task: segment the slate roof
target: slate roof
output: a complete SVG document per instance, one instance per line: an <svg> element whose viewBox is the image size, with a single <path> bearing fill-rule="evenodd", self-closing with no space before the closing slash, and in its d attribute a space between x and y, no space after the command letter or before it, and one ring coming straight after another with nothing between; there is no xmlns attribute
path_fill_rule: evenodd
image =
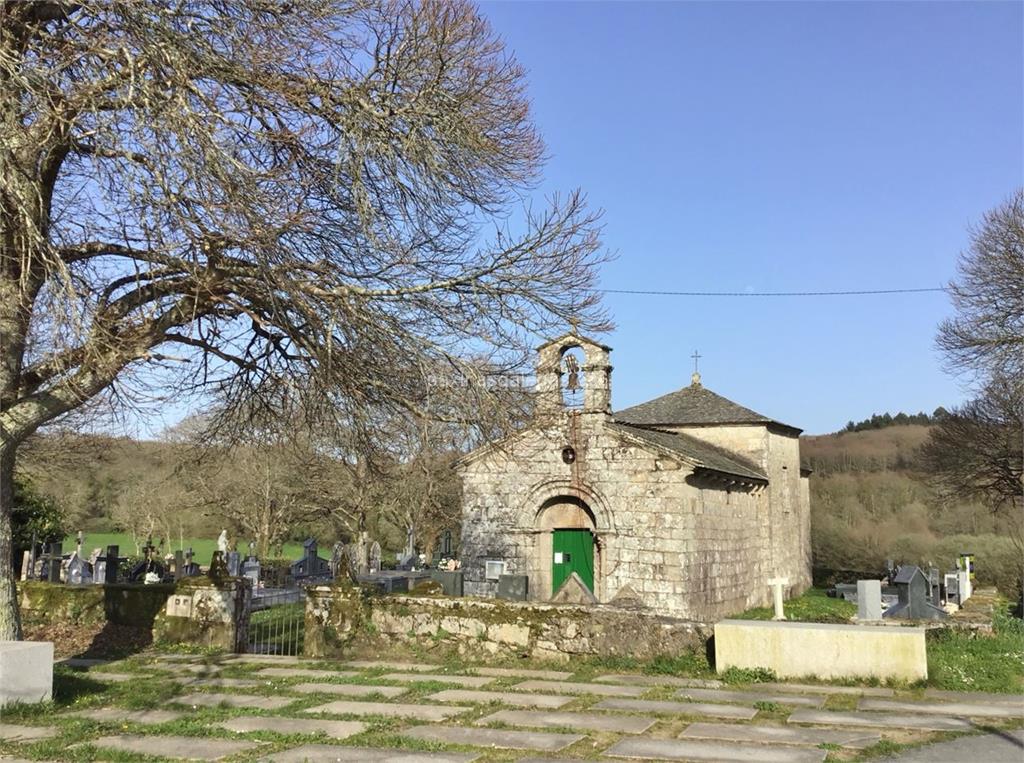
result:
<svg viewBox="0 0 1024 763"><path fill-rule="evenodd" d="M650 401L617 412L612 415L616 421L627 424L641 426L715 425L734 424L777 424L792 429L796 429L744 407L698 384L694 384Z"/></svg>
<svg viewBox="0 0 1024 763"><path fill-rule="evenodd" d="M741 457L686 434L673 433L633 426L621 423L612 423L610 428L652 444L666 450L677 453L690 460L696 462L697 467L764 482L768 481L767 475L751 462Z"/></svg>

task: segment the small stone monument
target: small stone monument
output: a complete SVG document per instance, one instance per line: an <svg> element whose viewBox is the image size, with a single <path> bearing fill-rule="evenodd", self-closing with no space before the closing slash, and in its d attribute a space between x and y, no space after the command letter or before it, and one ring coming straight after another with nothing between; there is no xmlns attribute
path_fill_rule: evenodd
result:
<svg viewBox="0 0 1024 763"><path fill-rule="evenodd" d="M242 563L242 576L250 580L254 591L258 589L260 581L260 576L261 566L259 561L253 557Z"/></svg>
<svg viewBox="0 0 1024 763"><path fill-rule="evenodd" d="M214 580L226 577L228 572L227 563L224 552L219 550L213 552L208 572L208 576Z"/></svg>
<svg viewBox="0 0 1024 763"><path fill-rule="evenodd" d="M230 551L227 555L227 563L228 575L231 577L237 577L240 575L241 559L240 553L236 551Z"/></svg>
<svg viewBox="0 0 1024 763"><path fill-rule="evenodd" d="M881 581L872 579L857 581L857 598L858 610L857 619L861 621L874 621L882 619L881 595Z"/></svg>
<svg viewBox="0 0 1024 763"><path fill-rule="evenodd" d="M381 547L378 541L374 541L372 545L370 546L368 556L368 567L370 574L375 574L379 572L381 568Z"/></svg>
<svg viewBox="0 0 1024 763"><path fill-rule="evenodd" d="M789 584L788 578L777 577L768 580L768 585L773 587L774 591L773 599L774 607L774 615L772 619L778 621L786 620L783 601L783 588Z"/></svg>
<svg viewBox="0 0 1024 763"><path fill-rule="evenodd" d="M72 553L68 560L65 571L65 580L67 584L74 585L80 585L92 583L92 574L91 569L87 562L79 556L78 551Z"/></svg>

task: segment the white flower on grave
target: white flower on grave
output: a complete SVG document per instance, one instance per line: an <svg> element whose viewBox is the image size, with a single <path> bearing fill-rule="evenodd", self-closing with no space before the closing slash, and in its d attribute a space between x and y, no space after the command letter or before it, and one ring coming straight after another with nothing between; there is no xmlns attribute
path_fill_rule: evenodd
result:
<svg viewBox="0 0 1024 763"><path fill-rule="evenodd" d="M144 577L144 584L152 584L160 582L160 576L156 573L151 571L146 573Z"/></svg>

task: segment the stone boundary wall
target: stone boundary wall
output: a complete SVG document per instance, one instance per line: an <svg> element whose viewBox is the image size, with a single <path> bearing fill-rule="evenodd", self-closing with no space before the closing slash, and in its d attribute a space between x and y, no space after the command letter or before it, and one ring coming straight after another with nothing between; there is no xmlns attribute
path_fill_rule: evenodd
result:
<svg viewBox="0 0 1024 763"><path fill-rule="evenodd" d="M82 625L93 625L107 622L130 626L151 627L157 614L174 591L174 586L167 584L140 585L134 584L72 585L35 581L22 581L17 584L20 610L28 621Z"/></svg>
<svg viewBox="0 0 1024 763"><path fill-rule="evenodd" d="M418 596L375 596L351 585L317 586L307 589L305 655L311 657L345 658L375 642L385 645L439 644L464 657L522 657L567 660L574 656L626 657L647 658L702 649L713 631L709 625L608 606L557 605L531 602L512 602L489 599Z"/></svg>

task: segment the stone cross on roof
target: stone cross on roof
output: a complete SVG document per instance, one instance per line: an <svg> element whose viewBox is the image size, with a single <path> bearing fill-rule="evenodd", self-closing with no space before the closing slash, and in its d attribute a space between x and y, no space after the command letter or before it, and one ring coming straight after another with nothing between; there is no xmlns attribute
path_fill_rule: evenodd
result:
<svg viewBox="0 0 1024 763"><path fill-rule="evenodd" d="M701 378L698 365L699 363L699 359L702 357L696 349L694 353L691 357L694 359L694 373L692 374L691 381L692 386L701 386Z"/></svg>

